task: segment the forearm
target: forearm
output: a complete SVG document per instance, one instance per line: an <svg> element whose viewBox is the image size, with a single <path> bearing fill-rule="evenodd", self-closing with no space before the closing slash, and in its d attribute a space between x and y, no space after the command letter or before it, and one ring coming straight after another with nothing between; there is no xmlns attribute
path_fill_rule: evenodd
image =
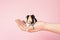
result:
<svg viewBox="0 0 60 40"><path fill-rule="evenodd" d="M47 23L45 26L45 30L51 31L52 32L59 33L60 35L60 24L59 24Z"/></svg>
<svg viewBox="0 0 60 40"><path fill-rule="evenodd" d="M60 24L56 24L48 23L42 21L38 22L35 23L34 28L33 30L33 27L30 27L26 29L26 27L25 22L18 19L17 21L16 19L16 23L17 23L19 28L20 28L24 31L34 32L42 30L45 30L53 32L58 33L60 34ZM28 29L28 30L27 31L27 29Z"/></svg>

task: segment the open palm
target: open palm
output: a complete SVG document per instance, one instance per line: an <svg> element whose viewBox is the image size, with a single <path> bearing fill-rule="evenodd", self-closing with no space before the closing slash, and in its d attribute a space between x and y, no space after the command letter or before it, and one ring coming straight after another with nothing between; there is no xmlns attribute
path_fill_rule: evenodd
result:
<svg viewBox="0 0 60 40"><path fill-rule="evenodd" d="M41 30L44 29L44 25L45 23L41 21L35 23L34 28L34 30L32 26L29 26L27 29L25 21L19 20L21 19L16 19L16 22L19 28L24 31L31 32L36 32Z"/></svg>

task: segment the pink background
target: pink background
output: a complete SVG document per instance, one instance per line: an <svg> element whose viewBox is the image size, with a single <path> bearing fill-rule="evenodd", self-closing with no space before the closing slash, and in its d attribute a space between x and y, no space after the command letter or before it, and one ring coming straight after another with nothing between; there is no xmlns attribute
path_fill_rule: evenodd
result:
<svg viewBox="0 0 60 40"><path fill-rule="evenodd" d="M20 19L24 20L26 15L29 14L34 14L38 20L40 20L53 23L60 23L60 0L0 0L0 40L60 40L60 34L56 34L51 32L45 31L41 31L34 33L25 32L20 30L15 22L15 20L19 18Z"/></svg>

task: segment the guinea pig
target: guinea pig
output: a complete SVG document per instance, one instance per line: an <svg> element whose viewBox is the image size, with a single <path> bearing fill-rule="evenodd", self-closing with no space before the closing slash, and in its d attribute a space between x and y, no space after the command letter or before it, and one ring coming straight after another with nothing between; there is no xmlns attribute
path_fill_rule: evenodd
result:
<svg viewBox="0 0 60 40"><path fill-rule="evenodd" d="M27 15L26 18L26 25L27 27L32 26L34 30L34 25L37 21L37 20L34 15Z"/></svg>

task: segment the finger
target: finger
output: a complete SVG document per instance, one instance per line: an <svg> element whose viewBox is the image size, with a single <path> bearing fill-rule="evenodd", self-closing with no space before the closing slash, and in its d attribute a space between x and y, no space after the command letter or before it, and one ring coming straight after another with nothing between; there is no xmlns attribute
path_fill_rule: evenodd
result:
<svg viewBox="0 0 60 40"><path fill-rule="evenodd" d="M20 24L21 22L22 21L18 19L16 20L15 20L17 24Z"/></svg>
<svg viewBox="0 0 60 40"><path fill-rule="evenodd" d="M17 19L16 22L19 28L23 29L21 30L26 30L25 23L19 19Z"/></svg>
<svg viewBox="0 0 60 40"><path fill-rule="evenodd" d="M22 22L26 23L25 24L27 23L23 20Z"/></svg>
<svg viewBox="0 0 60 40"><path fill-rule="evenodd" d="M22 25L21 24L25 25L25 21L20 21L22 20L18 19L16 20L15 20L18 25Z"/></svg>

